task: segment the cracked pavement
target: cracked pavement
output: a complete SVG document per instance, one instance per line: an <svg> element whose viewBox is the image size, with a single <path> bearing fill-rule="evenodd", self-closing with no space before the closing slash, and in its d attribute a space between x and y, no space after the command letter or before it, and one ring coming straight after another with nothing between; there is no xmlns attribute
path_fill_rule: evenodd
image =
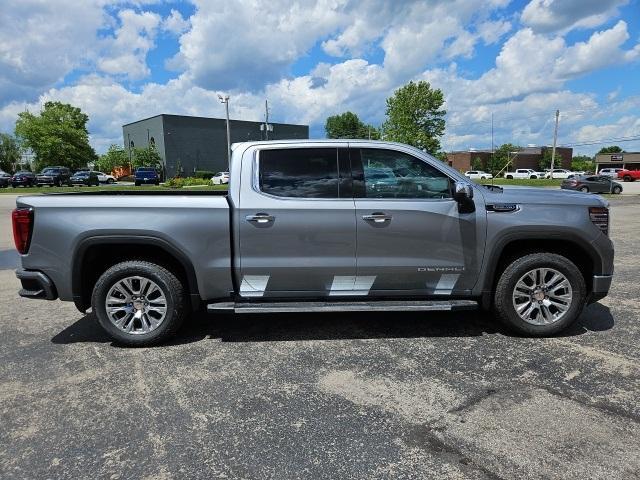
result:
<svg viewBox="0 0 640 480"><path fill-rule="evenodd" d="M476 312L444 313L369 313L194 316L171 343L146 350L115 347L101 331L92 315L79 314L71 303L21 300L13 270L18 257L13 251L8 215L16 197L1 195L0 206L0 478L275 478L353 478L394 479L432 478L511 479L536 478L640 478L640 388L638 252L640 244L639 196L612 199L612 235L616 248L616 272L610 296L586 309L573 328L556 338L530 339L510 335L487 314Z"/></svg>

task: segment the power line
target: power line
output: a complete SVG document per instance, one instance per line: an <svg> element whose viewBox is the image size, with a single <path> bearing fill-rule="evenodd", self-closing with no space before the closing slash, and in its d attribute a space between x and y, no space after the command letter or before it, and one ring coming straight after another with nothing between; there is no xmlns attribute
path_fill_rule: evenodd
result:
<svg viewBox="0 0 640 480"><path fill-rule="evenodd" d="M564 147L584 146L601 144L608 143L613 143L626 142L640 140L640 135L636 135L638 136L621 137L595 140L591 140L583 142L575 143L567 143L560 145Z"/></svg>

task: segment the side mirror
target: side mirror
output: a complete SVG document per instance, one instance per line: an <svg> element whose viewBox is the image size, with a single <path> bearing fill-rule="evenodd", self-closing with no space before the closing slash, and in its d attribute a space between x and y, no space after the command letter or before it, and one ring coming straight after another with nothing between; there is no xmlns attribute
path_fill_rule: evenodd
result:
<svg viewBox="0 0 640 480"><path fill-rule="evenodd" d="M459 202L462 202L466 200L471 200L473 197L473 187L468 183L460 181L456 181L454 185L454 199Z"/></svg>
<svg viewBox="0 0 640 480"><path fill-rule="evenodd" d="M473 188L468 182L457 181L454 185L454 193L453 198L457 201L458 205L458 209L459 213L471 213L475 211L475 204L473 201Z"/></svg>

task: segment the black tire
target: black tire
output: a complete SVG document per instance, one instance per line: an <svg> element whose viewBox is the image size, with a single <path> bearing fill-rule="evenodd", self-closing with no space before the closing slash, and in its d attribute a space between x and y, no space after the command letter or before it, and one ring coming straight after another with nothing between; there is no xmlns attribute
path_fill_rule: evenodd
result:
<svg viewBox="0 0 640 480"><path fill-rule="evenodd" d="M509 179L513 179L513 176L511 175L507 175L506 178Z"/></svg>
<svg viewBox="0 0 640 480"><path fill-rule="evenodd" d="M622 192L622 188L619 186L614 186L612 190L612 193L615 194L620 194Z"/></svg>
<svg viewBox="0 0 640 480"><path fill-rule="evenodd" d="M92 297L92 307L102 328L117 342L124 345L140 347L156 345L173 336L181 326L187 313L187 307L185 289L182 283L172 272L161 266L147 261L139 260L132 260L119 263L111 267L101 275L94 287ZM131 276L139 276L147 278L156 283L167 300L166 315L158 327L147 333L132 334L125 332L114 325L110 320L107 314L105 304L106 296L113 285L117 282Z"/></svg>
<svg viewBox="0 0 640 480"><path fill-rule="evenodd" d="M109 184L113 184L114 182L115 181L111 178L107 179L106 183Z"/></svg>
<svg viewBox="0 0 640 480"><path fill-rule="evenodd" d="M532 175L531 174L530 179L537 179L538 177L536 175Z"/></svg>
<svg viewBox="0 0 640 480"><path fill-rule="evenodd" d="M632 181L632 177L629 175L625 175L623 178L623 179L625 182L629 182Z"/></svg>
<svg viewBox="0 0 640 480"><path fill-rule="evenodd" d="M584 308L586 296L586 288L585 281L580 271L575 264L565 257L557 254L541 252L529 254L516 259L509 264L502 273L497 283L494 295L494 311L502 322L510 329L520 334L528 336L551 336L570 326L578 317ZM520 317L516 311L512 297L516 284L523 275L537 268L551 268L556 270L566 277L572 289L572 302L568 310L557 320L552 323L541 325L535 325L526 321Z"/></svg>
<svg viewBox="0 0 640 480"><path fill-rule="evenodd" d="M135 186L140 186L140 182L135 182Z"/></svg>
<svg viewBox="0 0 640 480"><path fill-rule="evenodd" d="M589 187L585 186L583 186L579 188L579 191L585 193L589 193Z"/></svg>

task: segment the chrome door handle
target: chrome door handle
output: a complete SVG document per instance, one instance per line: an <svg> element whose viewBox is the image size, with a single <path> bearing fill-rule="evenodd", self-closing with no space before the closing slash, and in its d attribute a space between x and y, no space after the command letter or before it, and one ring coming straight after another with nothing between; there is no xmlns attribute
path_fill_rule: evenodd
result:
<svg viewBox="0 0 640 480"><path fill-rule="evenodd" d="M262 224L273 222L275 219L275 217L271 215L264 213L258 213L254 215L248 215L245 217L247 221Z"/></svg>
<svg viewBox="0 0 640 480"><path fill-rule="evenodd" d="M372 221L376 223L381 223L392 220L392 216L390 215L385 214L381 212L375 212L369 215L364 215L363 214L362 219L366 221Z"/></svg>

